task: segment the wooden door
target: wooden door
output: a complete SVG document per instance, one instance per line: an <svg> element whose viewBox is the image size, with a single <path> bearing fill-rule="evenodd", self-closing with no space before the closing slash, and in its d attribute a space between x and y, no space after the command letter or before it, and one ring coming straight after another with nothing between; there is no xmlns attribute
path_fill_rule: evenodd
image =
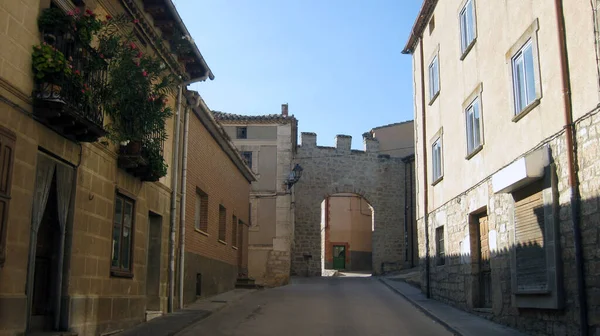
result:
<svg viewBox="0 0 600 336"><path fill-rule="evenodd" d="M480 243L479 269L480 295L480 307L485 308L491 308L492 304L491 295L491 266L490 259L489 236L489 230L487 213L479 216L478 220Z"/></svg>

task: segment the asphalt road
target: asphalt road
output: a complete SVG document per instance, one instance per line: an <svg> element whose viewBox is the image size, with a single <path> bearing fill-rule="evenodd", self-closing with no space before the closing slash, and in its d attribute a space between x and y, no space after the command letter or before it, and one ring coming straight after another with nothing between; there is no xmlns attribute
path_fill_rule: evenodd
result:
<svg viewBox="0 0 600 336"><path fill-rule="evenodd" d="M415 308L403 298L386 287L375 278L367 277L324 277L322 278L297 278L288 286L256 292L229 306L181 332L177 336L369 336L452 335L446 329Z"/></svg>

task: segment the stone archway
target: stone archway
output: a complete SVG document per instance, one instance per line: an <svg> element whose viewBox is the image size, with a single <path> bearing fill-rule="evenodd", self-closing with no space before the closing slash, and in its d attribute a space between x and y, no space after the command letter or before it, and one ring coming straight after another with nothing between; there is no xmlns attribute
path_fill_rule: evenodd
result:
<svg viewBox="0 0 600 336"><path fill-rule="evenodd" d="M365 198L375 210L374 217L374 230L372 236L372 274L380 274L384 271L402 268L404 263L404 206L405 188L404 183L405 163L399 158L391 158L387 155L380 155L377 141L369 137L364 137L365 151L351 150L351 136L336 135L336 147L324 147L316 145L316 133L302 133L301 142L294 161L303 167L303 175L299 182L294 185L295 211L294 244L292 267L292 274L314 276L321 275L323 264L323 256L321 252L321 201L331 195L341 193L353 193Z"/></svg>

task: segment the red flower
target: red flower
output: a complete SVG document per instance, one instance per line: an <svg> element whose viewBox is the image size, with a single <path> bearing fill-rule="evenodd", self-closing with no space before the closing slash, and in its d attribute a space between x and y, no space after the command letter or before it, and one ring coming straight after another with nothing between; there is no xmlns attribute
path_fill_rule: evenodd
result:
<svg viewBox="0 0 600 336"><path fill-rule="evenodd" d="M137 48L135 44L136 43L131 42L130 44L130 48L132 49L136 49Z"/></svg>
<svg viewBox="0 0 600 336"><path fill-rule="evenodd" d="M112 16L110 15L106 15L106 20L111 20L112 18Z"/></svg>
<svg viewBox="0 0 600 336"><path fill-rule="evenodd" d="M85 12L86 14L93 15L93 11L89 10L91 9L86 9Z"/></svg>
<svg viewBox="0 0 600 336"><path fill-rule="evenodd" d="M81 10L80 12L80 8L76 7L78 8L75 8L75 12L76 14L80 14Z"/></svg>
<svg viewBox="0 0 600 336"><path fill-rule="evenodd" d="M68 11L67 14L69 16L74 16L74 12L72 11Z"/></svg>
<svg viewBox="0 0 600 336"><path fill-rule="evenodd" d="M83 89L80 91L83 93L85 93L85 90Z"/></svg>
<svg viewBox="0 0 600 336"><path fill-rule="evenodd" d="M139 20L138 19L134 19L133 22L134 24L138 24L139 22Z"/></svg>
<svg viewBox="0 0 600 336"><path fill-rule="evenodd" d="M168 103L168 99L166 97L164 100L163 98L163 103L167 104Z"/></svg>
<svg viewBox="0 0 600 336"><path fill-rule="evenodd" d="M139 58L141 58L143 54L141 51L137 54L138 59Z"/></svg>
<svg viewBox="0 0 600 336"><path fill-rule="evenodd" d="M79 70L75 70L75 74L78 75L80 74L80 71Z"/></svg>
<svg viewBox="0 0 600 336"><path fill-rule="evenodd" d="M104 59L104 55L102 53L99 55L101 59Z"/></svg>
<svg viewBox="0 0 600 336"><path fill-rule="evenodd" d="M142 70L142 75L145 77L149 76L148 75L148 73L144 70L143 72Z"/></svg>

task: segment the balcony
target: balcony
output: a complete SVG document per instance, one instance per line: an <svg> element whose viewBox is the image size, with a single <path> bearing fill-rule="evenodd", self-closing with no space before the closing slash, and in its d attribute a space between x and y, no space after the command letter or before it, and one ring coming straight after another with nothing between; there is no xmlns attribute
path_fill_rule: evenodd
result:
<svg viewBox="0 0 600 336"><path fill-rule="evenodd" d="M121 144L119 152L118 166L134 176L139 178L143 181L154 182L158 181L161 177L166 175L167 167L163 160L164 143L159 134L153 134L140 141L131 141L126 144Z"/></svg>
<svg viewBox="0 0 600 336"><path fill-rule="evenodd" d="M41 122L65 137L74 140L84 142L94 142L106 134L104 127L104 114L101 108L101 102L96 100L102 95L94 94L99 90L103 89L107 80L107 63L90 47L77 42L69 34L53 33L44 35L44 43L34 49L34 59L36 50L43 57L45 52L57 55L63 54L68 66L65 71L57 72L42 79L36 78L35 88L33 93L34 105L34 116Z"/></svg>

